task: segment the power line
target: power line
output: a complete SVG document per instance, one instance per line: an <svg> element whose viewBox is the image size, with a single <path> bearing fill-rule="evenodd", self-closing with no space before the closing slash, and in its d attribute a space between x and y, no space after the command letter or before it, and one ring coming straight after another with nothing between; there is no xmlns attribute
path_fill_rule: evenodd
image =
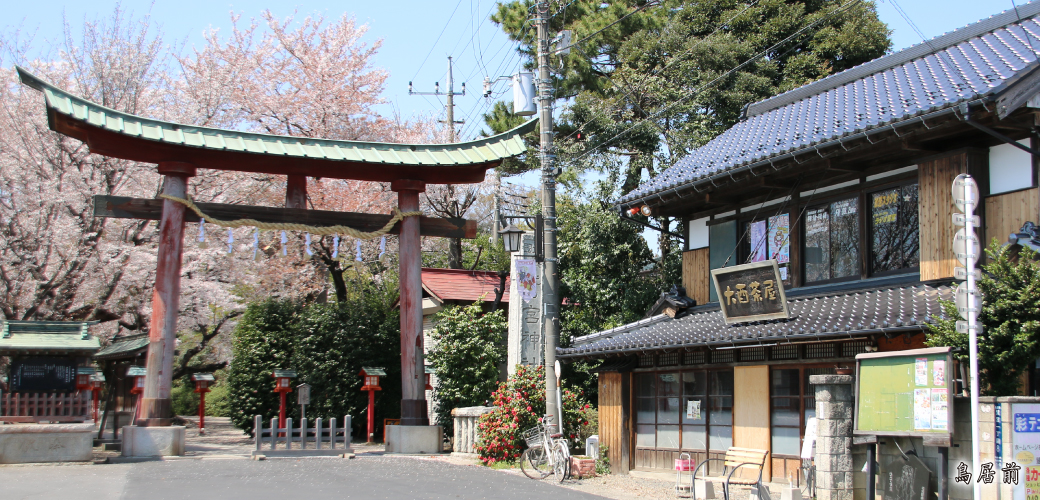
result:
<svg viewBox="0 0 1040 500"><path fill-rule="evenodd" d="M462 2L462 0L459 0L455 8L449 18L444 27L432 45L431 43L430 49L414 75L411 80L415 80L419 73L439 42L441 38L450 24L454 16Z"/></svg>

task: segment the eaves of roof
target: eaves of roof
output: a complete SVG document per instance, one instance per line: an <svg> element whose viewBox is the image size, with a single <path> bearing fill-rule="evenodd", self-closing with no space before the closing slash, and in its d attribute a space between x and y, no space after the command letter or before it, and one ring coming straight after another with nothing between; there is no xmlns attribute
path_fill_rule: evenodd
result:
<svg viewBox="0 0 1040 500"><path fill-rule="evenodd" d="M134 357L145 350L148 346L149 342L148 333L115 338L111 343L100 350L93 356L95 360L109 360Z"/></svg>
<svg viewBox="0 0 1040 500"><path fill-rule="evenodd" d="M666 318L649 322L626 325L620 333L610 330L582 338L573 347L557 349L557 358L601 358L611 355L686 348L747 345L819 340L877 334L892 334L920 331L937 316L942 317L943 312L938 299L952 300L953 289L949 287L917 283L912 285L896 286L870 290L860 290L788 299L792 319L727 325L717 306L698 310L678 319Z"/></svg>
<svg viewBox="0 0 1040 500"><path fill-rule="evenodd" d="M190 163L199 168L304 175L388 182L399 179L411 179L434 183L449 182L482 182L485 170L527 150L521 136L534 129L537 120L531 120L509 131L490 137L464 143L442 144L401 144L336 140L260 134L196 126L151 119L115 110L71 94L18 67L17 71L22 83L44 93L49 125L55 131L88 143L91 152L149 163L176 161Z"/></svg>
<svg viewBox="0 0 1040 500"><path fill-rule="evenodd" d="M676 190L709 186L739 172L771 165L798 155L812 153L903 124L929 120L953 112L964 104L985 104L997 98L1011 85L1037 68L1037 57L1033 47L1040 49L1040 24L1033 17L1040 13L1040 2L1032 2L1001 14L907 49L749 106L749 117L686 156L618 201L621 208L648 203Z"/></svg>
<svg viewBox="0 0 1040 500"><path fill-rule="evenodd" d="M89 334L88 327L98 322L23 321L12 321L3 321L0 337L0 356L7 353L48 352L70 352L90 354L100 349L100 343L97 338Z"/></svg>
<svg viewBox="0 0 1040 500"><path fill-rule="evenodd" d="M482 300L488 302L495 301L495 289L500 285L500 278L496 272L475 270L455 269L423 268L421 275L423 288L431 295L443 302L450 300L473 301ZM509 302L509 278L507 276L502 300L503 304Z"/></svg>

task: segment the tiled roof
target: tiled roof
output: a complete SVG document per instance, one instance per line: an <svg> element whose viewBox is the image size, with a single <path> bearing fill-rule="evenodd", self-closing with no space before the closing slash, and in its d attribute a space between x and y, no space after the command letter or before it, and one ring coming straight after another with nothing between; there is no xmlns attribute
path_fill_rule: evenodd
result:
<svg viewBox="0 0 1040 500"><path fill-rule="evenodd" d="M111 344L103 348L94 355L94 359L101 360L133 357L148 347L149 341L147 333L137 334L114 338Z"/></svg>
<svg viewBox="0 0 1040 500"><path fill-rule="evenodd" d="M43 93L53 128L53 115L64 116L86 126L95 127L130 138L142 140L157 144L167 144L209 150L338 162L369 163L374 166L383 165L446 167L492 164L527 151L521 136L534 129L537 120L532 120L502 134L465 143L443 144L404 144L318 139L249 133L232 130L209 128L150 119L111 109L71 94L47 82L19 67L17 71L23 83Z"/></svg>
<svg viewBox="0 0 1040 500"><path fill-rule="evenodd" d="M943 315L938 298L952 300L953 289L946 286L936 287L918 283L913 285L854 291L789 299L791 320L755 322L727 326L717 306L704 306L699 310L677 319L658 316L618 328L575 339L573 347L556 349L558 356L563 358L604 356L608 354L625 353L675 348L797 341L889 332L920 331L933 315Z"/></svg>
<svg viewBox="0 0 1040 500"><path fill-rule="evenodd" d="M749 106L748 117L619 200L620 205L630 206L676 188L710 182L712 177L728 174L743 167L762 165L797 152L811 152L815 148L896 123L919 118L923 115L955 107L960 103L994 98L1025 70L1032 68L1037 59L1034 49L1040 50L1040 22L1032 17L1040 13L1040 2L1032 2L971 25Z"/></svg>
<svg viewBox="0 0 1040 500"><path fill-rule="evenodd" d="M33 351L48 352L86 351L89 355L100 348L100 343L97 338L89 334L88 327L97 322L25 321L8 320L3 322L2 331L0 335L0 354L26 352Z"/></svg>
<svg viewBox="0 0 1040 500"><path fill-rule="evenodd" d="M499 285L500 279L497 273L492 271L483 271L455 269L423 268L421 276L423 287L432 295L442 302L448 300L493 302L495 298L495 290ZM502 299L503 303L509 303L509 290L510 280L507 276L505 290Z"/></svg>

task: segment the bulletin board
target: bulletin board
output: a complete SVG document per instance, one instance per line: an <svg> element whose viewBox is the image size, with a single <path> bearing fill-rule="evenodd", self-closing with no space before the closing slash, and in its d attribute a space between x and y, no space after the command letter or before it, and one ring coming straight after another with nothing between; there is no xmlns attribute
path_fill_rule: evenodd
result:
<svg viewBox="0 0 1040 500"><path fill-rule="evenodd" d="M942 347L890 352L861 354L856 356L856 366L854 435L944 437L947 441L952 433L953 407L953 367L950 347Z"/></svg>

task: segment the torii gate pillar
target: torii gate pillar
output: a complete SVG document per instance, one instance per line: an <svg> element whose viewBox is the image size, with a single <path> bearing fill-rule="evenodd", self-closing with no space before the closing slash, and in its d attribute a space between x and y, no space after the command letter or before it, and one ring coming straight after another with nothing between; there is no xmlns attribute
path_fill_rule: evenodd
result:
<svg viewBox="0 0 1040 500"><path fill-rule="evenodd" d="M137 425L147 427L170 426L172 413L171 396L173 362L176 339L176 326L179 306L180 279L182 259L185 206L170 200L164 200L160 230L155 287L153 292L152 319L150 326L146 365L145 383ZM175 162L158 163L158 172L164 176L163 194L185 198L187 189L187 179L197 174L195 166L187 163Z"/></svg>
<svg viewBox="0 0 1040 500"><path fill-rule="evenodd" d="M425 395L425 373L423 355L421 263L421 246L419 216L410 216L402 219L399 240L401 354L401 377L402 383L401 426L429 426L428 410ZM396 180L391 183L391 189L399 194L399 210L406 212L419 210L419 194L425 191L425 182L414 180Z"/></svg>

